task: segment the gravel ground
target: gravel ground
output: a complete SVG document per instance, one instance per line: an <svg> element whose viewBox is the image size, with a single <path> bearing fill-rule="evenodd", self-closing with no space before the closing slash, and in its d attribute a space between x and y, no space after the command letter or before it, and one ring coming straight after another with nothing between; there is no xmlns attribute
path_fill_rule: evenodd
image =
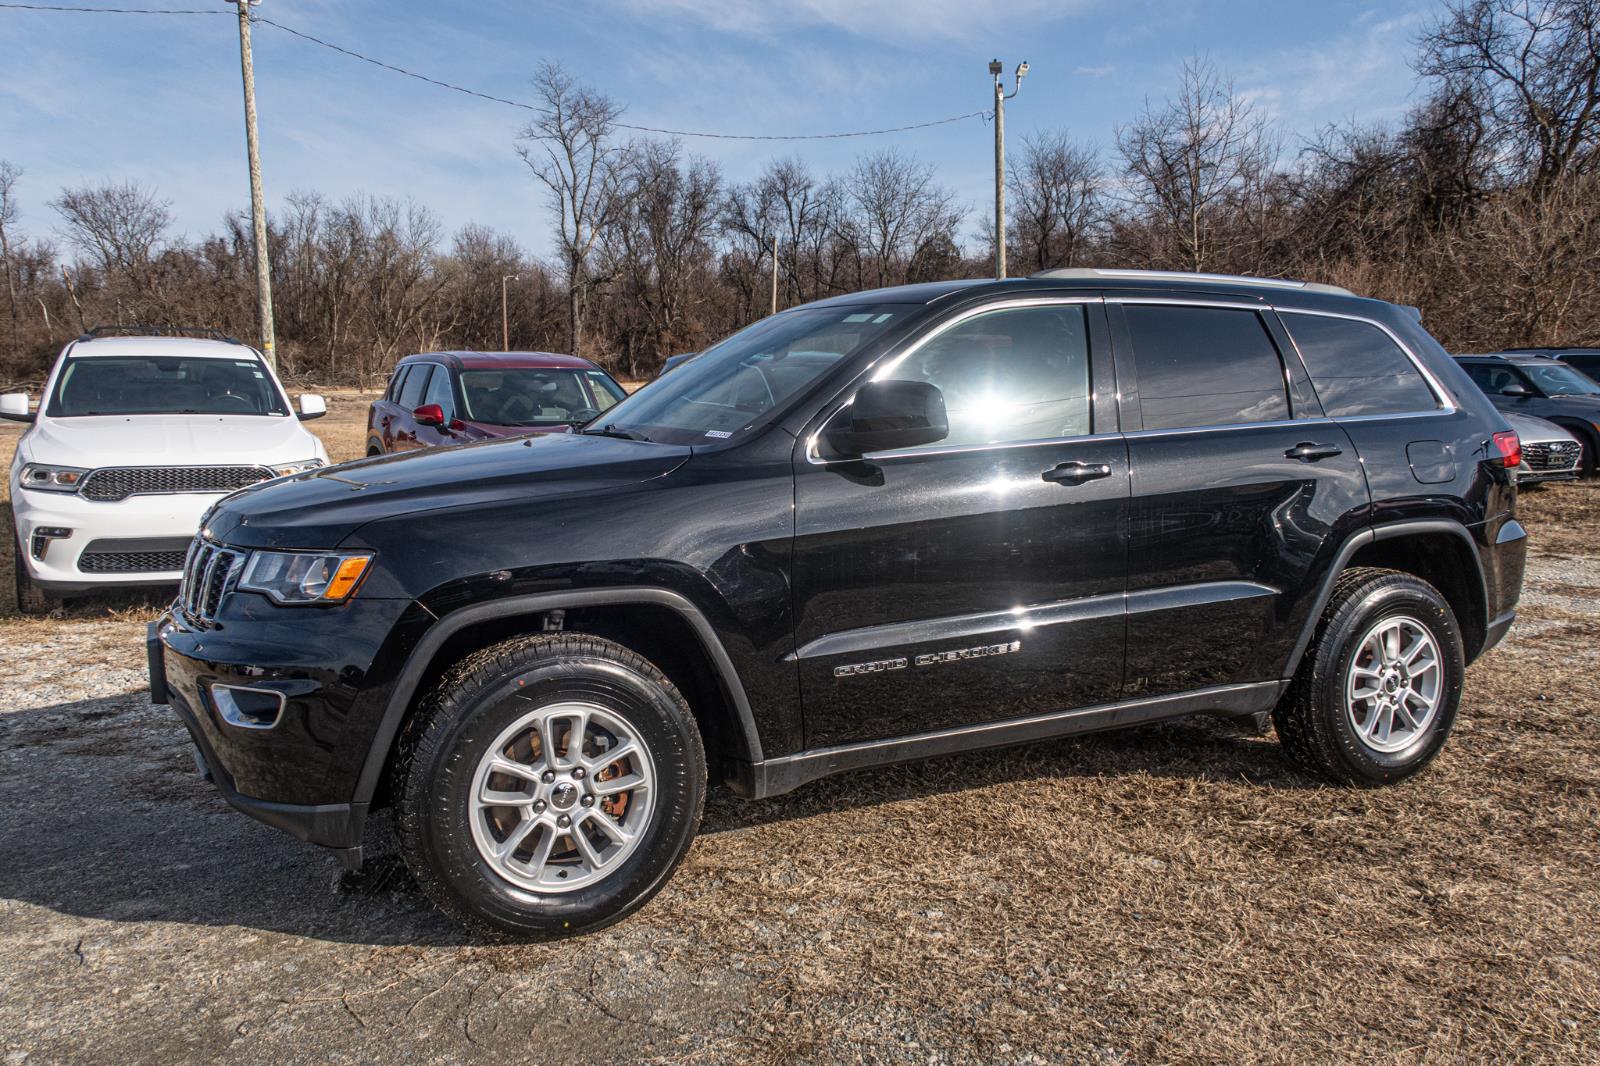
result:
<svg viewBox="0 0 1600 1066"><path fill-rule="evenodd" d="M348 878L323 854L233 812L195 776L182 727L144 697L141 627L151 603L107 599L41 621L0 616L0 669L12 681L0 698L0 1051L6 1062L587 1060L1205 1061L1363 1059L1600 1061L1600 891L1596 885L1600 804L1600 566L1592 552L1600 487L1561 486L1524 496L1534 547L1521 619L1510 640L1470 671L1461 724L1440 762L1413 783L1372 793L1326 788L1286 767L1274 742L1201 720L845 776L760 804L713 796L702 836L670 886L637 917L597 935L538 946L481 947L435 916L405 877L380 818L367 870ZM341 396L319 429L340 456L359 449L359 398ZM0 460L8 461L15 431L0 436Z"/></svg>

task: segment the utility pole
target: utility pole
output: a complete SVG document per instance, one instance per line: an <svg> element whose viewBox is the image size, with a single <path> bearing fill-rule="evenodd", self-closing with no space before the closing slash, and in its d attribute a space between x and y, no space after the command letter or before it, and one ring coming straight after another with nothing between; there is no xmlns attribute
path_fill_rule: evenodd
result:
<svg viewBox="0 0 1600 1066"><path fill-rule="evenodd" d="M1014 77L1014 88L1010 94L1005 93L1003 85L1003 64L996 58L987 67L994 80L995 178L995 263L996 279L1006 279L1005 178L1004 130L1004 103L1018 94L1023 76L1028 72L1028 63L1024 60L1016 69Z"/></svg>
<svg viewBox="0 0 1600 1066"><path fill-rule="evenodd" d="M276 356L266 218L260 166L249 9L261 0L237 0L239 24L241 66L243 86L257 281L258 311L262 352L269 366L276 370Z"/></svg>
<svg viewBox="0 0 1600 1066"><path fill-rule="evenodd" d="M771 283L771 314L776 315L778 308L778 275L779 271L778 254L778 237L775 233L772 237L772 253L773 257Z"/></svg>
<svg viewBox="0 0 1600 1066"><path fill-rule="evenodd" d="M511 275L502 276L502 332L503 338L502 351L510 351L509 340L507 282L511 280L520 280L519 276Z"/></svg>

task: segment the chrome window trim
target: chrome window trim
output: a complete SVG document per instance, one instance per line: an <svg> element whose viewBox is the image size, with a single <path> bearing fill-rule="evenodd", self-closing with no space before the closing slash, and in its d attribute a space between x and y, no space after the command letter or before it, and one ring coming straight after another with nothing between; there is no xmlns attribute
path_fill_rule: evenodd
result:
<svg viewBox="0 0 1600 1066"><path fill-rule="evenodd" d="M1399 348L1423 378L1440 407L1432 411L1402 412L1342 417L1339 421L1402 417L1412 417L1429 414L1453 414L1459 409L1454 397L1423 362L1412 348L1403 339L1384 323L1368 316L1326 311L1295 308L1273 308L1280 316L1296 314L1353 321L1378 328ZM1291 330L1284 329L1304 364L1305 361Z"/></svg>
<svg viewBox="0 0 1600 1066"><path fill-rule="evenodd" d="M856 394L853 389L850 396L832 408L819 424L819 428L807 438L805 453L808 464L822 466L834 463L937 454L953 454L961 452L1112 438L1119 434L1089 434L1070 437L997 442L975 445L930 446L923 448L869 453L857 458L825 459L820 456L818 445L821 432L839 413L853 403ZM1038 307L1105 304L1105 298L1097 294L1092 296L1059 296L1021 297L983 304L957 314L870 373L864 383L882 380L905 360L929 343L949 330L975 317L1000 311ZM1091 367L1089 400L1091 419L1096 398Z"/></svg>
<svg viewBox="0 0 1600 1066"><path fill-rule="evenodd" d="M1139 305L1188 306L1202 308L1213 308L1247 310L1259 313L1271 309L1271 305L1265 302L1252 302L1220 298L1214 300L1203 297L1190 298L1127 296L1106 297L1107 304Z"/></svg>

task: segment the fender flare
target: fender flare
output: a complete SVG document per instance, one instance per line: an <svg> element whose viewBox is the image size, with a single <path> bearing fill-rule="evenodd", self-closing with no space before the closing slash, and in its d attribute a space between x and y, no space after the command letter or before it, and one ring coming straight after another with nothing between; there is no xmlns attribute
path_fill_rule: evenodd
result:
<svg viewBox="0 0 1600 1066"><path fill-rule="evenodd" d="M1343 543L1324 577L1311 611L1293 648L1283 677L1292 679L1314 635L1338 578L1354 555L1362 548L1377 542L1406 536L1444 533L1459 537L1468 547L1477 581L1477 592L1484 611L1487 625L1488 591L1481 558L1476 544L1466 527L1456 522L1439 519L1402 521L1364 528L1351 534Z"/></svg>
<svg viewBox="0 0 1600 1066"><path fill-rule="evenodd" d="M634 604L664 606L678 613L691 625L708 655L738 719L745 750L741 758L756 764L763 758L759 732L741 680L717 633L703 614L687 597L666 589L646 587L621 587L554 592L510 597L466 607L447 614L430 627L409 654L375 732L352 800L365 806L373 799L398 733L424 673L446 640L466 627L498 618L561 609Z"/></svg>

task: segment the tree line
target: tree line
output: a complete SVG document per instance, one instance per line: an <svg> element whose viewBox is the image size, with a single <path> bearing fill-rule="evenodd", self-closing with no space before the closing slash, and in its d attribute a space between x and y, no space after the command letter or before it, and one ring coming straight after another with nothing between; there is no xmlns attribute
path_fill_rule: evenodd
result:
<svg viewBox="0 0 1600 1066"><path fill-rule="evenodd" d="M1008 258L1016 274L1080 264L1299 277L1422 308L1429 328L1453 351L1600 340L1600 0L1449 0L1415 43L1421 100L1400 122L1333 127L1293 140L1207 60L1186 63L1171 97L1146 102L1102 153L1057 130L1033 134L1010 152ZM546 262L493 228L471 224L448 236L425 204L360 194L336 202L312 191L292 194L268 224L281 366L289 377L371 384L403 353L442 348L499 349L503 278L512 347L584 353L624 377L648 377L668 354L697 349L769 313L774 265L779 308L859 289L991 272L993 221L942 185L934 167L899 147L866 152L841 173L820 174L800 155L774 159L751 181L734 181L677 142L620 137L620 105L555 65L544 65L533 82L545 110L520 133L515 147L550 206L554 254ZM21 169L0 161L0 260L7 300L0 380L36 382L63 341L100 322L212 325L246 339L257 335L249 219L236 213L199 240L178 236L160 191L128 181L62 189L49 219L21 219L16 195Z"/></svg>

